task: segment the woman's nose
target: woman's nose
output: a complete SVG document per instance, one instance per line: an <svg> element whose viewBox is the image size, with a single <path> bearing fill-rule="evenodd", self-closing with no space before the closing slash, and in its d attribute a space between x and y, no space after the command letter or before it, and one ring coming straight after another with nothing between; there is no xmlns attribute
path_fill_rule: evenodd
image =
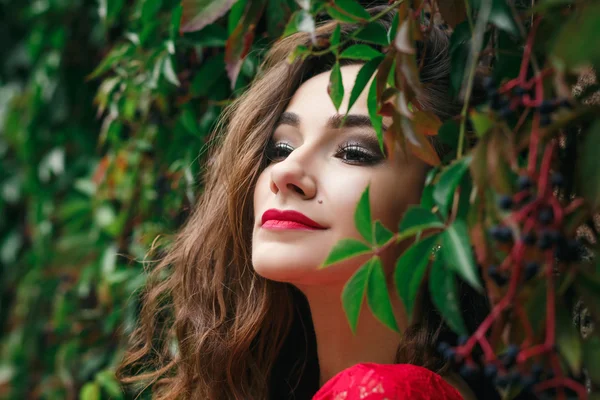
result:
<svg viewBox="0 0 600 400"><path fill-rule="evenodd" d="M275 194L280 193L285 196L296 194L300 195L304 199L310 199L316 196L316 182L307 172L302 162L290 155L285 159L272 166L271 173L271 184L270 182L271 191Z"/></svg>

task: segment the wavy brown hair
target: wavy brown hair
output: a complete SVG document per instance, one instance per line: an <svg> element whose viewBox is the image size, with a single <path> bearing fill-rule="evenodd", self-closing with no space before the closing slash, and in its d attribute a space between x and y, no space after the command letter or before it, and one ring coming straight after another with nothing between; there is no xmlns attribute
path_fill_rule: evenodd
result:
<svg viewBox="0 0 600 400"><path fill-rule="evenodd" d="M228 107L213 138L208 166L204 178L204 190L193 213L166 254L152 271L144 295L139 323L130 340L129 348L118 371L121 382L150 384L155 398L239 399L308 398L318 390L319 375L314 334L309 309L302 294L290 284L270 281L256 274L251 263L251 241L253 221L253 191L256 180L266 165L264 150L277 120L295 91L304 81L317 74L331 69L335 59L331 54L288 63L288 57L298 45L310 45L311 39L307 33L297 33L275 43L261 66L261 74L246 92ZM448 95L449 77L448 35L435 27L426 41L419 46L419 58L424 57L421 79L426 86L419 104L445 118L458 112L457 106ZM427 296L423 295L416 323L406 332L395 361L416 364L442 372L445 364L435 354L435 342L449 333ZM317 37L329 38L337 23L326 22L317 28ZM342 23L342 34L347 35L355 26ZM391 13L380 22L388 29L392 17ZM372 8L371 14L379 12L381 8Z"/></svg>

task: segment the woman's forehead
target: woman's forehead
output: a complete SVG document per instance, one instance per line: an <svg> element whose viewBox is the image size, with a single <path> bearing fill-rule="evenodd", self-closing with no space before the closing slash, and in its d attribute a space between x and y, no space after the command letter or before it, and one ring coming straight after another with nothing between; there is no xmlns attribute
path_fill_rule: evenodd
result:
<svg viewBox="0 0 600 400"><path fill-rule="evenodd" d="M296 90L286 108L286 112L293 113L301 120L308 118L313 120L318 119L325 124L337 115L341 114L345 115L348 108L350 96L358 73L363 65L361 64L344 65L340 68L344 90L344 95L339 110L336 110L329 95L329 86L331 70L323 72L307 80ZM354 103L348 113L353 115L367 117L369 116L367 101L369 88L374 76L373 76ZM392 122L392 117L384 117L383 122L383 126L390 126Z"/></svg>

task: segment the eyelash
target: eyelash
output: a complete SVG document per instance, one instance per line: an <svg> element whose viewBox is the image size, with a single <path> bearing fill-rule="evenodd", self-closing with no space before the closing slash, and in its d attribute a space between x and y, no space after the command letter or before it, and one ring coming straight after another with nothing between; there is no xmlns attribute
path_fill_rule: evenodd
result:
<svg viewBox="0 0 600 400"><path fill-rule="evenodd" d="M337 146L335 155L337 156L344 152L349 153L362 158L362 160L354 161L345 160L346 163L353 165L371 165L380 161L380 157L375 156L369 151L365 150L365 148L356 142L346 142ZM267 147L267 158L272 161L278 161L279 157L276 156L276 152L280 150L289 150L288 155L294 150L290 144L285 142L274 143L272 140Z"/></svg>

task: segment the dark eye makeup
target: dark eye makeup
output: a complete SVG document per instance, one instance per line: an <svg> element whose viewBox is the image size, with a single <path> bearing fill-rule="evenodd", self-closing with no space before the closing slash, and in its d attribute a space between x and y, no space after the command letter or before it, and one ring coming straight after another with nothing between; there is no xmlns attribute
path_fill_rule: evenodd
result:
<svg viewBox="0 0 600 400"><path fill-rule="evenodd" d="M345 163L353 165L373 165L379 163L385 158L381 153L377 146L377 152L371 149L358 141L352 140L348 140L338 145L335 153L335 157L342 159ZM268 144L266 150L266 155L269 160L273 162L280 161L289 155L294 149L288 142L282 141L276 142L271 139Z"/></svg>

